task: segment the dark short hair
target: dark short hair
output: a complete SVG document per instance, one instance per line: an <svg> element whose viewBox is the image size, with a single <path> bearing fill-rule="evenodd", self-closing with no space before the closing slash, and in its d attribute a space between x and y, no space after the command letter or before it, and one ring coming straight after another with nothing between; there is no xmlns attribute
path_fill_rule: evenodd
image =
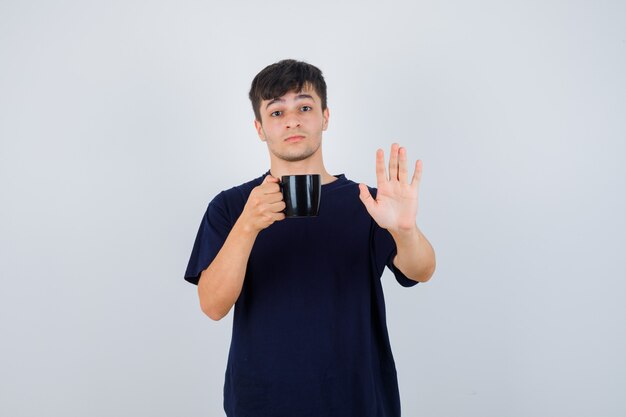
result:
<svg viewBox="0 0 626 417"><path fill-rule="evenodd" d="M316 67L305 62L290 59L286 59L270 65L257 74L253 80L249 94L255 116L258 121L261 122L260 107L261 100L268 100L280 97L291 91L300 91L306 86L310 85L321 99L322 110L326 110L327 102L326 84L321 71Z"/></svg>

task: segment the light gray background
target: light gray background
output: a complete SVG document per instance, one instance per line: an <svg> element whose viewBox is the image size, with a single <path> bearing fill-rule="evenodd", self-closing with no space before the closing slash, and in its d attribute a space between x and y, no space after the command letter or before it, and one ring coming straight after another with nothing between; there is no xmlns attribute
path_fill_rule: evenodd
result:
<svg viewBox="0 0 626 417"><path fill-rule="evenodd" d="M395 283L388 271L384 276L390 332L398 369L404 415L433 417L626 416L625 236L626 146L626 7L624 1L479 1L359 2L59 1L4 1L0 1L0 414L4 416L222 416L222 385L230 336L231 316L216 324L200 312L195 289L182 278L200 220L208 202L218 191L258 176L268 168L267 150L254 133L247 93L251 79L262 67L285 57L307 60L323 69L329 87L330 127L324 138L327 168L375 186L374 151L398 141L424 163L418 223L437 251L438 268L431 282L406 290Z"/></svg>

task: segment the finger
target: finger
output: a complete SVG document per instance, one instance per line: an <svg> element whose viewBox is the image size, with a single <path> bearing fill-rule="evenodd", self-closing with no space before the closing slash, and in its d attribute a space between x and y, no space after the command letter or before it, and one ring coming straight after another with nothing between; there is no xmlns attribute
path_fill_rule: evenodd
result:
<svg viewBox="0 0 626 417"><path fill-rule="evenodd" d="M366 207L367 211L371 213L375 208L376 206L376 202L369 191L368 187L364 184L360 183L359 186L360 193L359 196L365 207Z"/></svg>
<svg viewBox="0 0 626 417"><path fill-rule="evenodd" d="M278 213L283 211L286 207L286 205L284 201L278 201L280 202L275 202L270 204L269 207L270 211L274 213Z"/></svg>
<svg viewBox="0 0 626 417"><path fill-rule="evenodd" d="M389 164L389 181L398 181L398 150L399 146L397 143L393 143L391 147L390 157Z"/></svg>
<svg viewBox="0 0 626 417"><path fill-rule="evenodd" d="M278 192L276 193L267 193L263 198L264 201L268 204L272 204L276 203L281 202L283 201L283 197L282 193Z"/></svg>
<svg viewBox="0 0 626 417"><path fill-rule="evenodd" d="M286 215L285 214L281 212L277 212L272 214L272 219L273 217L274 221L280 221L285 219L286 217Z"/></svg>
<svg viewBox="0 0 626 417"><path fill-rule="evenodd" d="M384 152L382 149L378 149L376 155L376 169L377 183L379 188L383 183L387 182L387 174L385 169L384 158Z"/></svg>
<svg viewBox="0 0 626 417"><path fill-rule="evenodd" d="M267 174L264 179L262 183L262 184L269 183L277 183L279 182L278 178L273 177L271 174Z"/></svg>
<svg viewBox="0 0 626 417"><path fill-rule="evenodd" d="M407 184L408 180L407 161L406 148L400 147L398 152L399 156L398 179L402 184Z"/></svg>
<svg viewBox="0 0 626 417"><path fill-rule="evenodd" d="M264 194L282 194L281 191L280 187L278 183L273 183L270 182L262 184L261 188Z"/></svg>
<svg viewBox="0 0 626 417"><path fill-rule="evenodd" d="M423 165L421 160L417 160L415 165L415 169L411 184L412 187L418 188L421 180L422 172L422 167Z"/></svg>

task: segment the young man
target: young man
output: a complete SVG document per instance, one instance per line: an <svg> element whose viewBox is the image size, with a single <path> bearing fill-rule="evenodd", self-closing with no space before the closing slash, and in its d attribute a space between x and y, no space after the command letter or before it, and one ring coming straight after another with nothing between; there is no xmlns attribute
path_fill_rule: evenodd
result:
<svg viewBox="0 0 626 417"><path fill-rule="evenodd" d="M326 85L320 69L303 62L284 60L265 68L253 80L250 92L257 133L269 150L270 170L256 179L222 192L211 201L202 220L184 278L197 285L201 308L211 319L220 320L235 305L232 338L225 379L224 408L229 417L298 416L377 417L400 416L400 404L395 366L387 332L384 300L380 278L387 265L399 283L407 287L430 280L435 268L434 250L416 225L421 162L416 161L414 175L409 179L405 149L393 143L387 173L382 149L376 155L377 190L352 182L343 175L331 175L325 169L322 156L322 133L328 128L329 112L326 103ZM285 207L278 182L283 174L322 174L321 208L317 217L286 219L282 211Z"/></svg>

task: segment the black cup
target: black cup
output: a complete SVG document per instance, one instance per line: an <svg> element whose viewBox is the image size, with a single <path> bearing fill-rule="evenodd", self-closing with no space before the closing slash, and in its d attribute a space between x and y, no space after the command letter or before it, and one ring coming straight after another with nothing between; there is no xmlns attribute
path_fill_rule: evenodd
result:
<svg viewBox="0 0 626 417"><path fill-rule="evenodd" d="M308 174L304 175L290 175L282 176L280 185L286 206L284 212L287 217L309 217L318 215L321 195L321 175L317 174Z"/></svg>

